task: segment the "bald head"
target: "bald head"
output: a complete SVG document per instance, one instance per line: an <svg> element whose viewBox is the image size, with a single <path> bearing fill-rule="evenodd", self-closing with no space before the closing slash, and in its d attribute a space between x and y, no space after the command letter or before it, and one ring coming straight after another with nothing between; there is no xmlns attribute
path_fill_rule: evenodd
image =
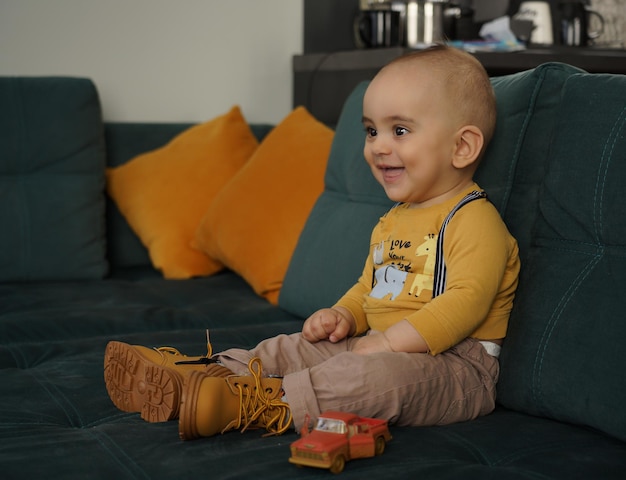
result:
<svg viewBox="0 0 626 480"><path fill-rule="evenodd" d="M424 50L419 50L397 58L392 61L381 70L378 75L384 75L399 72L410 76L414 73L417 83L425 72L433 77L435 84L442 89L441 97L445 103L442 107L446 108L451 116L460 125L475 125L482 131L486 146L491 139L495 130L496 114L496 103L492 85L484 68L476 58L469 54L458 49L442 45L438 45Z"/></svg>

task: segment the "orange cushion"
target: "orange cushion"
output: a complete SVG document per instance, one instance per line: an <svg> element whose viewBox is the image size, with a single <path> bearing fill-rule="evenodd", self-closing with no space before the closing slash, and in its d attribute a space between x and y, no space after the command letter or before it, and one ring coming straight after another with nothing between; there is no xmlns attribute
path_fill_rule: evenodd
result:
<svg viewBox="0 0 626 480"><path fill-rule="evenodd" d="M208 210L198 229L196 237L199 248L243 277L258 294L275 304L291 257L306 220L316 200L323 190L325 169L334 132L311 116L305 108L299 106L268 134L250 160L222 191L218 194Z"/></svg>
<svg viewBox="0 0 626 480"><path fill-rule="evenodd" d="M258 147L258 142L241 113L239 107L235 106L229 112L203 124L194 126L180 134L163 147L138 156L121 166L107 169L107 190L130 225L147 249L154 267L161 270L165 278L182 279L215 273L223 268L221 263L192 248L191 244L200 221L214 198L247 161Z"/></svg>

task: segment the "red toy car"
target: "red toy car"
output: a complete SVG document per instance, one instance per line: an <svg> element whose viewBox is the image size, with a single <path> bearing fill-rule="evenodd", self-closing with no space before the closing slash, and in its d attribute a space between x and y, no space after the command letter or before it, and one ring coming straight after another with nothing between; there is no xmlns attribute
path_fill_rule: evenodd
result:
<svg viewBox="0 0 626 480"><path fill-rule="evenodd" d="M382 454L388 441L392 438L388 429L387 420L360 417L354 414L330 411L322 414L318 419L317 424L313 431L309 433L305 426L300 439L291 444L291 456L288 461L297 465L321 468L327 468L334 473L339 473L344 470L345 462L353 459L370 457Z"/></svg>

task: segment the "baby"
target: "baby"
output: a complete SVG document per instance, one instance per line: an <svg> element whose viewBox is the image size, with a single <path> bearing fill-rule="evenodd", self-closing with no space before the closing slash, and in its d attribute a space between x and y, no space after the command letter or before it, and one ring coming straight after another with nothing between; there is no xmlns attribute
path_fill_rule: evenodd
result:
<svg viewBox="0 0 626 480"><path fill-rule="evenodd" d="M146 421L163 421L179 417L179 434L185 440L236 429L263 428L278 435L290 427L301 428L306 418L314 419L325 410L350 411L362 416L384 418L397 425L432 425L466 421L491 412L495 405L495 387L499 372L498 355L504 338L518 280L519 262L517 245L498 213L472 178L494 130L496 113L494 93L485 70L473 56L451 47L436 46L395 59L378 73L368 87L363 100L364 158L389 198L397 203L374 227L363 272L354 286L333 307L321 309L305 320L301 333L268 338L251 350L232 349L213 355L202 357L186 357L171 349L152 349L110 341L105 354L105 381L113 403L124 411L140 411ZM156 399L145 391L146 378L166 387L167 397Z"/></svg>

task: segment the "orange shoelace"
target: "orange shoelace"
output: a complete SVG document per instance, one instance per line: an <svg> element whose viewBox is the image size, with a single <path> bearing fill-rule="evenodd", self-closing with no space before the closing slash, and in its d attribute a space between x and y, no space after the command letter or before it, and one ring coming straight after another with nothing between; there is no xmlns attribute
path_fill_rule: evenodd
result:
<svg viewBox="0 0 626 480"><path fill-rule="evenodd" d="M225 427L222 433L228 430L241 428L242 432L249 428L265 427L269 435L281 435L291 426L291 414L289 405L278 398L272 398L273 388L264 388L262 382L262 364L260 359L256 357L250 360L248 367L254 380L254 385L243 384L239 382L229 383L231 389L235 389L234 393L238 394L240 403L240 413L238 418L234 420Z"/></svg>

